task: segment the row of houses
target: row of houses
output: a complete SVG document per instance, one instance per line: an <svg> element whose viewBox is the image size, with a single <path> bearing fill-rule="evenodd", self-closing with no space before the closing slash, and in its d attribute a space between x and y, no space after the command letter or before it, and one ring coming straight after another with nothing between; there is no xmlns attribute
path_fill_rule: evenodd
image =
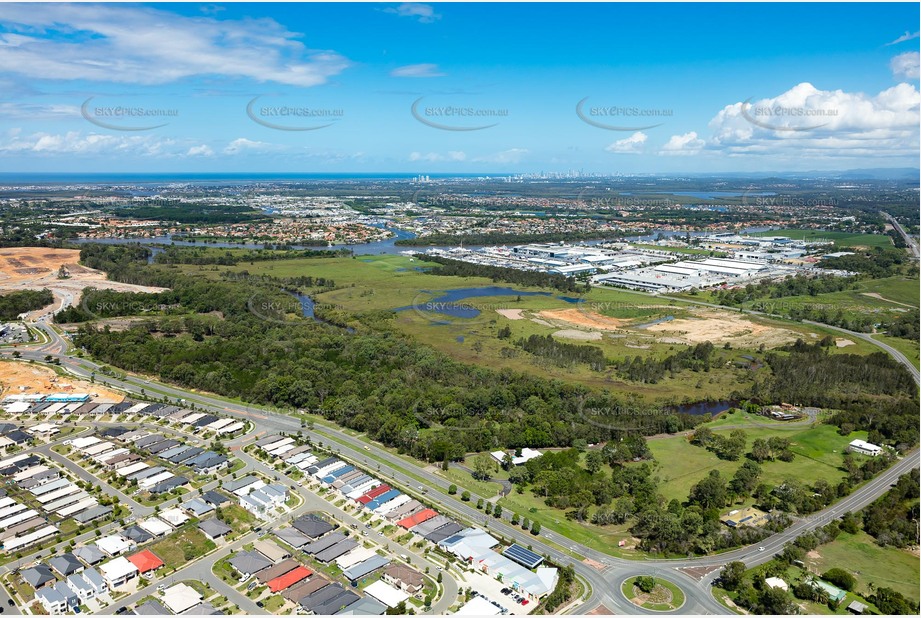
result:
<svg viewBox="0 0 921 618"><path fill-rule="evenodd" d="M137 402L127 400L117 403L92 402L89 395L81 394L57 394L44 396L40 395L12 395L4 399L0 405L10 414L51 416L56 415L112 415L144 415L156 420L164 420L170 424L181 426L190 434L212 432L225 437L229 437L243 430L246 426L245 422L166 404Z"/></svg>
<svg viewBox="0 0 921 618"><path fill-rule="evenodd" d="M539 567L536 572L531 570L539 565L542 558L517 545L510 546L508 555L498 553L492 549L499 545L498 540L478 528L467 528L402 492L366 475L333 456L317 463L308 470L313 476L361 505L365 508L416 535L419 539L427 541L457 555L481 572L497 577L532 600L538 600L553 591L558 577L558 569L550 567Z"/></svg>
<svg viewBox="0 0 921 618"><path fill-rule="evenodd" d="M58 468L37 454L19 454L0 460L0 477L6 478L7 485L14 485L26 493L16 493L19 499L6 495L0 498L0 551L13 552L44 541L60 532L57 524L72 517L78 524L85 524L109 515L114 509L110 506L99 505L98 500L62 474Z"/></svg>
<svg viewBox="0 0 921 618"><path fill-rule="evenodd" d="M279 510L284 510L289 493L287 487L282 484L268 484L256 475L248 475L239 479L223 482L223 488L237 496L240 506L263 520L269 520L274 518Z"/></svg>

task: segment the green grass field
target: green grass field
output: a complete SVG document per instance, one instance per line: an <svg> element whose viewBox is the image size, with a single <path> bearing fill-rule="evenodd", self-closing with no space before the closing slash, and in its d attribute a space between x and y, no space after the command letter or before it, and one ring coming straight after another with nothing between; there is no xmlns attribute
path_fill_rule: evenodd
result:
<svg viewBox="0 0 921 618"><path fill-rule="evenodd" d="M600 373L583 364L563 367L515 348L513 341L533 335L550 335L562 330L589 331L573 323L588 314L616 319L625 330L604 333L598 341L567 338L566 342L600 347L607 358L615 360L639 356L661 358L685 347L680 344L658 342L652 332L629 327L670 316L681 319L700 310L675 300L662 299L623 290L595 288L582 296L583 303L568 302L560 292L501 283L482 277L441 277L421 272L419 268L438 268L434 264L403 256L384 255L354 258L299 259L244 263L229 267L181 266L185 272L211 278L220 276L222 270L283 277L308 275L333 279L336 289L314 293L315 301L354 312L410 307L394 314L394 325L406 334L461 361L527 372L595 387L635 392L646 401L695 401L716 394L744 390L755 376L749 371L734 367L732 361L752 350L736 349L705 375L684 372L655 384L627 383L611 369ZM514 288L516 295L472 298L459 301L480 311L474 318L456 318L425 309L427 304L448 290L495 285ZM544 320L543 311L569 311L565 319ZM520 310L524 319L512 319L498 312L507 309ZM508 325L512 333L510 340L498 340L498 330ZM800 325L770 324L792 330L809 331ZM542 293L519 296L516 291Z"/></svg>
<svg viewBox="0 0 921 618"><path fill-rule="evenodd" d="M836 247L844 248L855 247L893 247L890 237L880 234L862 234L834 231L807 230L797 229L780 229L754 233L751 236L785 236L797 240L803 239L812 241L821 240L833 241Z"/></svg>
<svg viewBox="0 0 921 618"><path fill-rule="evenodd" d="M753 422L734 423L745 431L748 439L747 451L755 439L779 435L793 440L792 449L796 456L792 462L775 461L761 463L762 473L759 481L777 486L788 479L796 479L808 485L822 478L833 484L840 482L845 473L840 468L842 454L847 444L855 438L866 438L866 432L856 432L848 436L839 436L835 427L828 425L783 431ZM660 479L660 492L669 500L686 501L691 487L706 476L712 470L719 470L724 479L729 479L745 460L731 461L721 460L713 453L701 447L691 444L686 436L673 436L648 441L657 464L657 472ZM731 430L723 428L715 432L726 435Z"/></svg>
<svg viewBox="0 0 921 618"><path fill-rule="evenodd" d="M835 541L821 546L807 557L806 562L811 569L820 574L834 567L843 568L853 574L858 582L856 593L870 595L869 584L873 584L877 587L889 587L918 602L920 597L919 592L919 561L917 555L907 550L879 546L872 537L861 531L856 534L841 533Z"/></svg>
<svg viewBox="0 0 921 618"><path fill-rule="evenodd" d="M186 528L151 545L149 549L164 562L166 570L178 569L188 562L207 553L216 547L215 543L207 539L202 532L195 528Z"/></svg>

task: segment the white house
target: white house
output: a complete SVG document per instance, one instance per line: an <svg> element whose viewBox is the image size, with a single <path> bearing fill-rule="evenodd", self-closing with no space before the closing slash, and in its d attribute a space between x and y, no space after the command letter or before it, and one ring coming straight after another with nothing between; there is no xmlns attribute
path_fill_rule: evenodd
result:
<svg viewBox="0 0 921 618"><path fill-rule="evenodd" d="M276 484L267 485L239 498L241 506L258 517L264 519L268 519L273 510L284 505L287 498L287 490L284 485Z"/></svg>
<svg viewBox="0 0 921 618"><path fill-rule="evenodd" d="M126 583L138 574L138 568L125 558L120 556L100 566L100 570L104 580L111 589L122 585Z"/></svg>
<svg viewBox="0 0 921 618"><path fill-rule="evenodd" d="M848 451L864 455L875 457L882 453L882 449L880 446L858 439L854 439L848 446Z"/></svg>

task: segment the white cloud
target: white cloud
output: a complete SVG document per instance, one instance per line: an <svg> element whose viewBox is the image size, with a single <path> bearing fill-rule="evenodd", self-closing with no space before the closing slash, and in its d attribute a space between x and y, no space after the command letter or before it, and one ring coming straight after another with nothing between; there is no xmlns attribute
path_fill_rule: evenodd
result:
<svg viewBox="0 0 921 618"><path fill-rule="evenodd" d="M917 39L921 36L921 32L915 31L917 32L911 33L905 30L905 33L893 41L885 45L890 46L894 45L910 40Z"/></svg>
<svg viewBox="0 0 921 618"><path fill-rule="evenodd" d="M8 31L0 38L0 72L23 75L30 79L73 80L143 84L163 84L194 76L218 76L228 78L247 78L261 82L273 82L299 86L314 86L324 83L350 66L347 59L335 52L309 49L298 39L301 34L290 32L272 19L221 20L211 17L190 17L142 6L76 4L49 4L40 10L26 4L0 4L0 20ZM79 45L59 35L63 33L79 36Z"/></svg>
<svg viewBox="0 0 921 618"><path fill-rule="evenodd" d="M706 141L707 151L720 151L730 156L760 155L820 158L859 157L892 157L917 156L918 149L921 96L915 87L907 83L898 84L873 96L864 93L820 90L808 83L802 83L775 97L739 102L725 106L709 123L711 134Z"/></svg>
<svg viewBox="0 0 921 618"><path fill-rule="evenodd" d="M433 77L440 77L445 74L440 72L436 64L428 63L401 66L391 71L390 75L394 77L426 78Z"/></svg>
<svg viewBox="0 0 921 618"><path fill-rule="evenodd" d="M0 154L21 156L27 154L39 156L74 155L102 155L119 157L133 155L140 156L163 157L180 156L187 151L187 146L179 144L173 139L161 139L154 136L85 134L78 131L72 131L60 134L41 132L25 135L18 130L11 130L4 136L0 136Z"/></svg>
<svg viewBox="0 0 921 618"><path fill-rule="evenodd" d="M204 156L206 157L211 156L215 153L209 146L205 145L192 146L186 153L186 156L192 157L197 156Z"/></svg>
<svg viewBox="0 0 921 618"><path fill-rule="evenodd" d="M8 103L0 103L0 116L6 119L45 120L59 118L80 118L80 108L72 105L54 104L42 104Z"/></svg>
<svg viewBox="0 0 921 618"><path fill-rule="evenodd" d="M699 139L696 132L692 131L681 135L673 135L660 151L661 155L693 155L697 154L705 147L706 143L703 139Z"/></svg>
<svg viewBox="0 0 921 618"><path fill-rule="evenodd" d="M606 152L619 153L636 153L641 151L643 145L647 140L647 135L642 132L637 132L628 137L614 142L605 148Z"/></svg>
<svg viewBox="0 0 921 618"><path fill-rule="evenodd" d="M415 151L409 154L409 160L414 162L419 161L433 162L446 161L458 162L466 160L466 154L462 151L450 151L445 154L435 153L437 152L422 153Z"/></svg>
<svg viewBox="0 0 921 618"><path fill-rule="evenodd" d="M237 138L228 144L228 146L223 149L223 154L240 154L246 152L261 152L269 150L273 148L273 145L265 142L254 141L244 138Z"/></svg>
<svg viewBox="0 0 921 618"><path fill-rule="evenodd" d="M894 57L890 62L890 67L895 77L900 78L912 79L916 80L919 79L919 62L921 62L921 54L918 52L907 52Z"/></svg>
<svg viewBox="0 0 921 618"><path fill-rule="evenodd" d="M384 9L385 12L396 14L402 17L406 17L417 18L420 23L431 23L441 18L441 15L436 13L433 6L420 3L403 3L396 7Z"/></svg>
<svg viewBox="0 0 921 618"><path fill-rule="evenodd" d="M507 150L473 159L476 162L483 162L503 164L512 164L519 163L525 155L529 152L527 149L519 148L513 148Z"/></svg>

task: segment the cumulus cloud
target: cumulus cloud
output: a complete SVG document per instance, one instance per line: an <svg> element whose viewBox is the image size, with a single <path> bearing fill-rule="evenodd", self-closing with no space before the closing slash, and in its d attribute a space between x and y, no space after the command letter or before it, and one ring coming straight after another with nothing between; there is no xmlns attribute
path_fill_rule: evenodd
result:
<svg viewBox="0 0 921 618"><path fill-rule="evenodd" d="M81 80L138 84L164 84L194 76L218 76L228 78L242 78L307 87L324 83L350 66L350 61L336 52L309 49L299 40L300 34L291 32L272 19L218 19L206 16L186 16L142 6L76 4L49 4L38 11L34 6L21 4L0 4L0 19L7 31L0 35L0 73L17 74L33 79Z"/></svg>
<svg viewBox="0 0 921 618"><path fill-rule="evenodd" d="M441 15L436 13L433 6L420 3L403 3L396 7L384 9L385 12L395 14L404 17L416 18L421 23L431 23L441 18Z"/></svg>
<svg viewBox="0 0 921 618"><path fill-rule="evenodd" d="M231 142L223 149L223 153L231 155L236 154L240 154L246 152L261 152L269 150L273 148L273 145L265 142L255 141L244 138L237 138Z"/></svg>
<svg viewBox="0 0 921 618"><path fill-rule="evenodd" d="M628 137L614 142L605 148L606 152L619 153L636 153L641 151L643 145L647 140L647 135L642 132L637 132Z"/></svg>
<svg viewBox="0 0 921 618"><path fill-rule="evenodd" d="M921 62L921 54L918 52L907 52L894 57L890 62L890 67L895 77L900 78L912 79L916 80L919 79L919 62Z"/></svg>
<svg viewBox="0 0 921 618"><path fill-rule="evenodd" d="M820 90L808 83L802 83L777 96L763 99L741 101L723 107L709 123L711 133L706 146L708 150L718 150L730 155L760 154L769 155L786 154L807 157L905 156L918 151L921 97L917 88L907 83L898 84L875 95L837 90Z"/></svg>
<svg viewBox="0 0 921 618"><path fill-rule="evenodd" d="M478 157L472 160L478 162L482 162L504 164L515 164L520 162L524 156L528 154L529 150L521 148L514 148L484 156Z"/></svg>
<svg viewBox="0 0 921 618"><path fill-rule="evenodd" d="M435 77L440 77L445 74L440 72L436 64L428 63L422 63L399 67L391 71L390 75L394 77L424 78Z"/></svg>
<svg viewBox="0 0 921 618"><path fill-rule="evenodd" d="M699 153L705 147L706 143L703 139L698 138L698 134L693 131L680 135L673 135L666 144L661 147L660 154L665 155L694 155Z"/></svg>
<svg viewBox="0 0 921 618"><path fill-rule="evenodd" d="M467 157L463 151L450 151L444 154L434 152L422 153L415 151L409 154L409 160L414 162L419 161L433 162L448 161L456 162L465 161Z"/></svg>
<svg viewBox="0 0 921 618"><path fill-rule="evenodd" d="M890 46L898 44L907 41L919 38L920 32L917 31L913 33L908 32L910 31L905 31L905 33L897 38L891 42L886 44L886 46Z"/></svg>
<svg viewBox="0 0 921 618"><path fill-rule="evenodd" d="M215 153L209 146L205 145L192 146L186 153L186 156L192 157L201 156L211 156Z"/></svg>
<svg viewBox="0 0 921 618"><path fill-rule="evenodd" d="M180 144L174 140L158 138L153 136L142 136L104 135L93 133L86 134L79 131L71 131L59 134L40 132L24 135L18 130L14 130L0 137L0 154L21 156L28 154L38 156L77 155L87 156L100 154L119 156L135 155L140 156L180 156L187 151L187 145Z"/></svg>

